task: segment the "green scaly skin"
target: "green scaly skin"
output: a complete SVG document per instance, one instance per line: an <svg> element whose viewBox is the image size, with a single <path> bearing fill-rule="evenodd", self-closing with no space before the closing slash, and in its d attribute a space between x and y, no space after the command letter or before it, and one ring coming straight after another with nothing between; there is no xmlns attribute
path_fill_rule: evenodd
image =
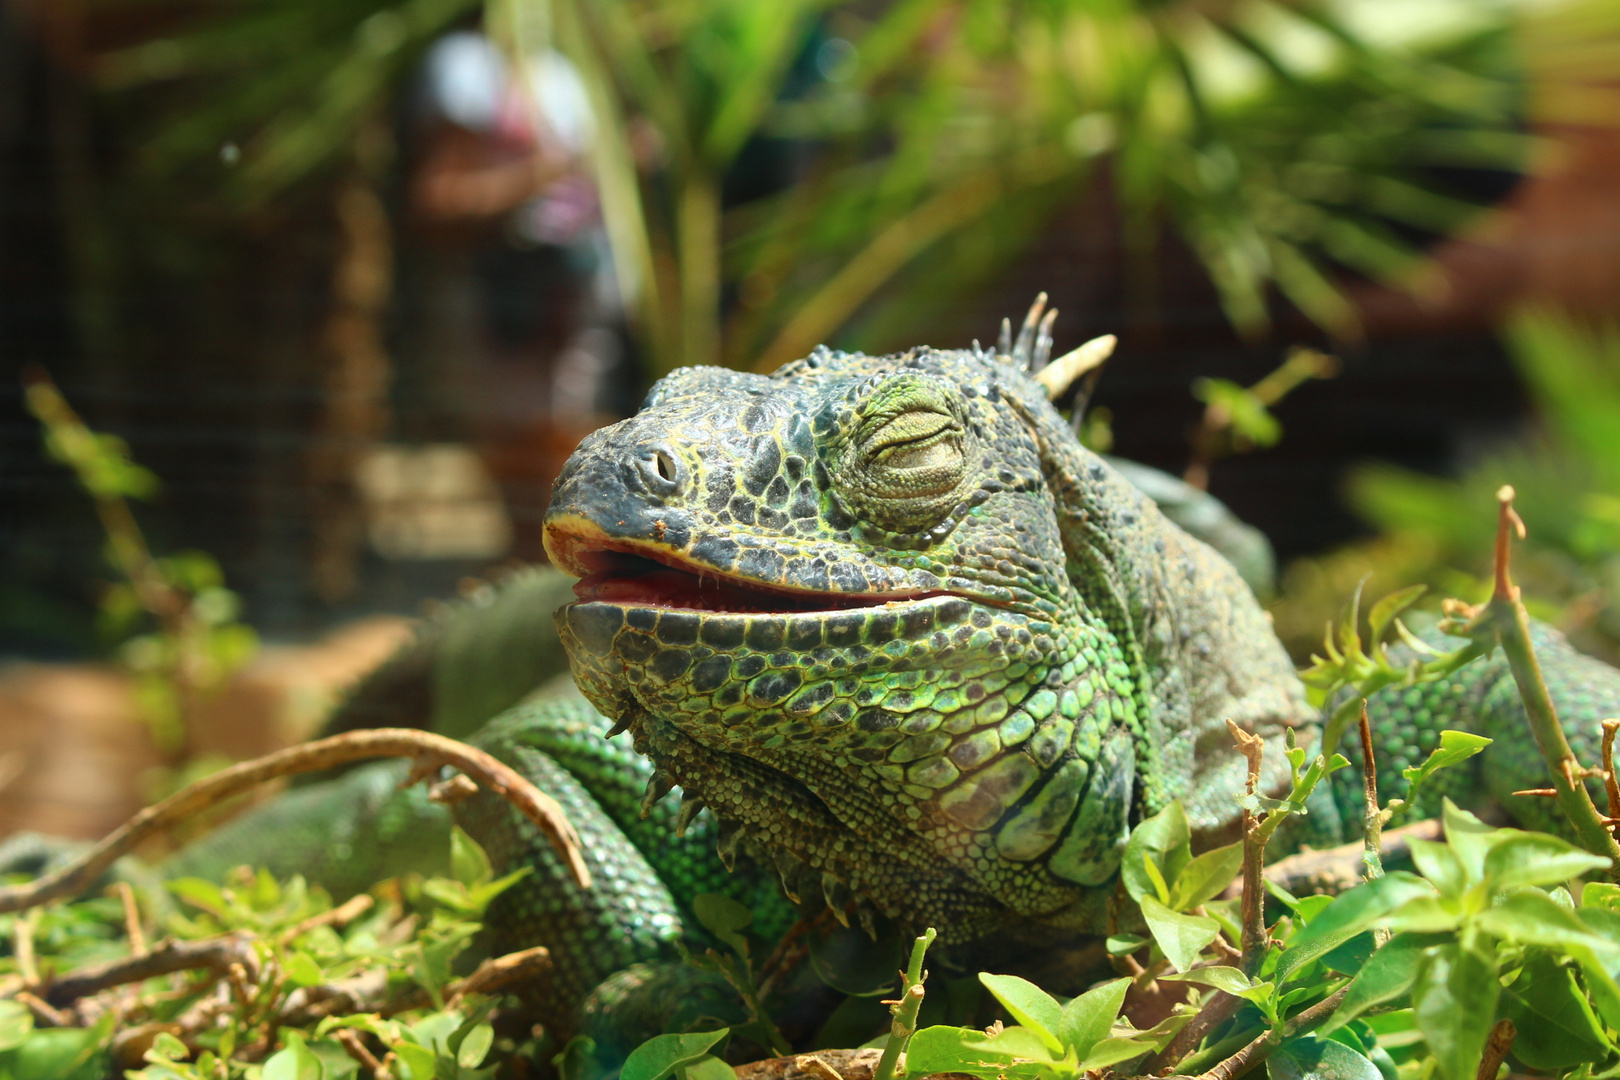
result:
<svg viewBox="0 0 1620 1080"><path fill-rule="evenodd" d="M698 892L723 891L753 906L768 937L803 908L938 928L945 943L1073 944L1108 927L1122 847L1133 824L1179 797L1202 837L1230 833L1244 770L1225 728L1228 717L1267 740L1267 788L1281 788L1285 733L1314 742L1319 722L1250 589L1222 556L1178 527L1103 460L1081 447L1026 368L1044 359L1030 329L997 352L920 349L878 358L819 350L767 377L711 368L682 369L655 385L639 415L587 437L560 476L547 522L547 547L557 566L583 579L555 621L585 699L553 692L503 713L474 737L559 798L579 828L597 887L578 891L544 842L506 806L480 794L455 813L503 869L526 864L536 872L500 898L488 917L505 948L548 944L560 965L534 998L548 1026L605 1030L632 1014L652 1029L669 1020L646 997L674 998L669 965ZM410 793L383 797L399 769L375 765L268 807L181 857L191 872L265 858L289 837L281 862L326 870L360 888L395 853L440 858L449 815ZM1451 770L1430 795L1500 801L1529 826L1557 826L1547 802L1508 795L1545 779L1504 662L1494 657L1439 685L1385 691L1371 702L1385 791L1433 746L1442 727L1465 727L1498 740L1473 769ZM1575 653L1552 631L1538 627L1538 652L1579 754L1592 757L1597 717L1620 713L1620 672ZM1313 844L1347 839L1360 823L1360 784L1341 774L1307 820ZM492 648L501 650L500 670L523 672L535 641L469 631L461 685L476 685ZM358 701L409 698L396 684L423 670L422 650ZM344 860L314 851L329 836L374 838L365 858ZM491 709L510 691L480 688Z"/></svg>

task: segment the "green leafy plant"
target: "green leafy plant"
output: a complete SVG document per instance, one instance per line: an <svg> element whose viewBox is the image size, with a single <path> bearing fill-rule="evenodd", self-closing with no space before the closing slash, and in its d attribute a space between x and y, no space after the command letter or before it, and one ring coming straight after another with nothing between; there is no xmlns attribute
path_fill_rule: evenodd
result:
<svg viewBox="0 0 1620 1080"><path fill-rule="evenodd" d="M457 976L457 964L476 936L487 904L524 874L494 879L481 848L459 833L453 877L391 879L339 905L297 876L283 881L242 866L223 885L195 878L167 882L160 891L58 904L0 918L0 934L13 942L9 955L0 955L0 1074L18 1080L88 1080L105 1076L116 1061L138 1080L337 1080L385 1067L396 1080L488 1080L495 1065L484 1065L496 1042L488 1016L501 1000L501 987L544 968L544 949ZM141 961L156 952L183 958L170 974L142 977ZM165 940L151 949L146 938L155 929Z"/></svg>
<svg viewBox="0 0 1620 1080"><path fill-rule="evenodd" d="M693 912L704 928L728 949L729 953L710 948L702 954L686 953L687 962L698 969L718 974L739 994L751 1018L738 1032L779 1054L789 1053L788 1045L763 1006L755 977L750 944L746 931L753 920L753 914L744 904L718 893L703 893L693 899Z"/></svg>
<svg viewBox="0 0 1620 1080"><path fill-rule="evenodd" d="M34 371L26 382L26 403L43 428L45 449L52 458L71 468L94 503L107 539L106 559L120 578L103 589L99 614L104 632L121 643L119 657L136 679L136 697L158 747L175 767L189 762L192 713L197 699L220 689L229 676L251 659L259 647L256 633L238 620L239 598L226 587L216 560L201 551L154 557L130 507L130 500L148 498L158 490L158 478L132 460L122 439L88 429L44 372Z"/></svg>

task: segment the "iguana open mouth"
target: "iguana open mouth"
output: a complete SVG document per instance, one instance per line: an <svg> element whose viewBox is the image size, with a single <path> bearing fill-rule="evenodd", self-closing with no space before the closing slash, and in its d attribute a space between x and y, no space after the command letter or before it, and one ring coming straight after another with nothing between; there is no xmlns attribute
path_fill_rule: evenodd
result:
<svg viewBox="0 0 1620 1080"><path fill-rule="evenodd" d="M605 547L594 549L571 549L569 571L587 571L574 587L575 596L582 602L602 602L638 607L756 614L847 610L924 599L935 593L847 594L774 587L732 576L681 559L673 553L641 549L631 551Z"/></svg>

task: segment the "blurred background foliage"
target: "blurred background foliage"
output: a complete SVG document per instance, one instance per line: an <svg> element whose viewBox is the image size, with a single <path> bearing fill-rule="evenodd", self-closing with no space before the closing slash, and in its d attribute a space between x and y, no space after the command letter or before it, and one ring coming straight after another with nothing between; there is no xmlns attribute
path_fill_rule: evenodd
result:
<svg viewBox="0 0 1620 1080"><path fill-rule="evenodd" d="M1105 331L1123 340L1086 431L1090 441L1206 486L1273 537L1288 568L1275 607L1278 630L1302 658L1354 582L1370 573L1372 596L1418 579L1460 595L1478 587L1495 486L1514 482L1536 554L1523 572L1533 598L1591 647L1620 655L1620 620L1608 598L1620 584L1620 335L1612 314L1620 270L1620 7L1607 0L430 0L0 0L0 356L45 365L93 430L117 433L164 484L139 509L151 550L213 552L175 595L226 599L205 640L234 643L220 671L247 661L250 623L271 642L309 637L347 616L406 611L509 558L533 559L550 476L583 432L632 408L647 382L688 362L767 370L820 344L880 351L922 342L961 347L1047 288L1061 307L1059 349ZM521 420L529 368L560 366L575 326L541 326L550 354L514 358L443 325L485 274L471 241L422 218L424 69L446 37L478 30L522 81L544 77L534 58L560 53L577 76L591 130L581 167L595 193L627 351L599 401ZM153 623L115 559L110 582L94 507L40 448L40 433L9 377L0 388L0 651L63 658L103 654L132 629L96 635L116 609ZM407 484L443 487L435 521L495 514L481 546L442 544L405 556L376 513ZM147 647L150 670L183 669L182 652Z"/></svg>
<svg viewBox="0 0 1620 1080"><path fill-rule="evenodd" d="M869 337L904 338L1015 259L1077 185L1105 178L1117 198L1131 250L1145 257L1167 224L1198 254L1230 321L1250 335L1266 327L1271 288L1337 338L1357 336L1360 322L1333 271L1421 288L1419 239L1457 232L1479 206L1447 180L1469 171L1519 172L1529 163L1532 121L1600 111L1606 99L1590 100L1593 41L1612 37L1613 8L1600 3L1471 3L1458 0L1299 2L904 0L884 4L801 0L765 5L738 0L279 0L217 7L173 0L116 0L121 7L168 13L152 38L95 57L97 83L145 106L130 180L221 215L244 214L376 160L379 125L402 78L435 38L480 7L489 33L516 58L555 45L579 67L599 126L592 157L619 271L654 373L692 362L770 368L870 320ZM809 160L788 183L758 198L725 199L727 174L758 140L794 139ZM655 133L655 161L637 161L638 124Z"/></svg>

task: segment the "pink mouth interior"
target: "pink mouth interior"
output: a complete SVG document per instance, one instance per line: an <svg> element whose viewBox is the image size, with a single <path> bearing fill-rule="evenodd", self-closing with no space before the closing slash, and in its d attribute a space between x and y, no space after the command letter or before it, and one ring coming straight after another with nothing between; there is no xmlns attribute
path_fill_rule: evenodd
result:
<svg viewBox="0 0 1620 1080"><path fill-rule="evenodd" d="M622 552L600 550L574 553L589 573L574 585L574 593L581 602L599 601L627 606L737 613L774 613L796 611L826 611L879 605L887 601L912 600L918 597L897 595L881 597L775 589L716 574L673 567L639 555Z"/></svg>

